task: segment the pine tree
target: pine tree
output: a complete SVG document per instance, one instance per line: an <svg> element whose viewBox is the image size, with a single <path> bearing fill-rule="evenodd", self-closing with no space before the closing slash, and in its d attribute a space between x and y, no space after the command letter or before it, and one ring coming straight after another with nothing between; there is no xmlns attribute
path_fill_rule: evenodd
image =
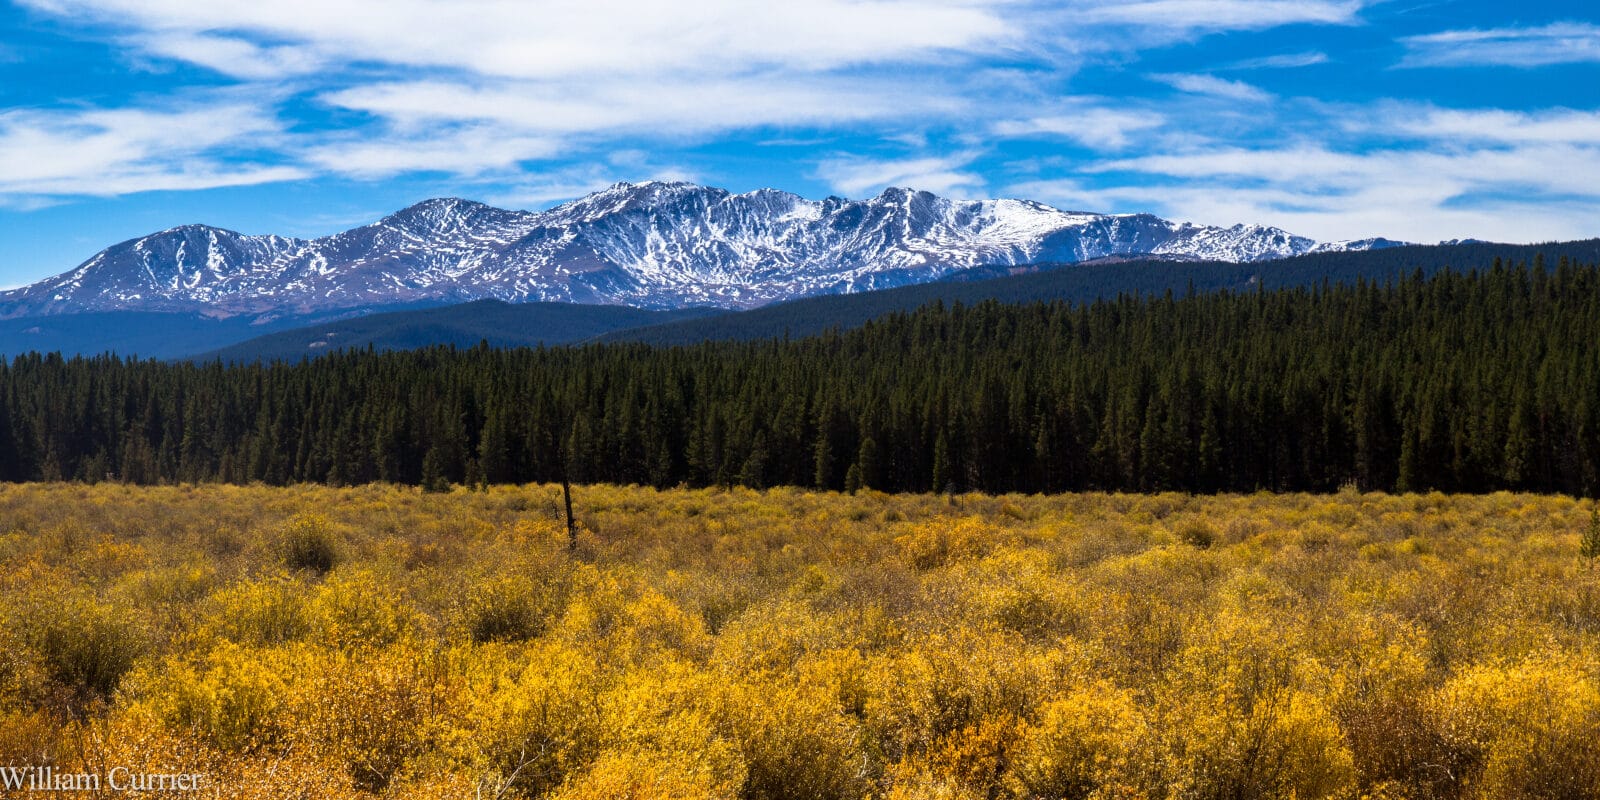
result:
<svg viewBox="0 0 1600 800"><path fill-rule="evenodd" d="M834 465L834 459L831 440L825 433L819 432L813 450L812 487L819 489L825 489L829 488Z"/></svg>
<svg viewBox="0 0 1600 800"><path fill-rule="evenodd" d="M442 448L436 446L429 449L422 462L421 479L423 489L428 492L447 492L451 488L445 465L447 457Z"/></svg>
<svg viewBox="0 0 1600 800"><path fill-rule="evenodd" d="M857 453L857 458L855 463L857 488L878 488L883 486L883 478L878 446L875 440L871 436L863 439ZM847 474L847 483L849 479Z"/></svg>
<svg viewBox="0 0 1600 800"><path fill-rule="evenodd" d="M1595 563L1600 557L1600 505L1595 505L1591 511L1590 520L1580 542L1580 556L1589 563Z"/></svg>
<svg viewBox="0 0 1600 800"><path fill-rule="evenodd" d="M508 416L500 404L493 404L486 410L484 423L479 441L477 465L486 483L505 483L514 480L516 473L511 451L512 437Z"/></svg>
<svg viewBox="0 0 1600 800"><path fill-rule="evenodd" d="M769 457L767 450L765 431L757 431L753 444L740 472L739 483L747 487L760 489L766 487L766 474Z"/></svg>
<svg viewBox="0 0 1600 800"><path fill-rule="evenodd" d="M937 439L934 452L932 472L932 484L934 492L949 492L954 491L953 470L951 462L949 440L945 433L941 432Z"/></svg>
<svg viewBox="0 0 1600 800"><path fill-rule="evenodd" d="M856 494L863 487L862 472L859 463L851 465L847 471L843 490L852 495Z"/></svg>

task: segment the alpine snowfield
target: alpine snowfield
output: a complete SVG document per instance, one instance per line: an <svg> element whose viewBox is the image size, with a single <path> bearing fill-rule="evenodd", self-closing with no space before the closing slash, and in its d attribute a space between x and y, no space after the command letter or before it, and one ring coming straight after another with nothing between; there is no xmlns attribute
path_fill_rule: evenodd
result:
<svg viewBox="0 0 1600 800"><path fill-rule="evenodd" d="M1371 249L1397 243L1379 239L1323 244L1270 227L1243 225L1221 228L1171 222L1151 215L1106 215L1064 211L1027 200L954 201L923 192L893 188L862 202L830 197L816 202L770 188L743 194L685 183L623 183L543 212L510 211L460 199L430 199L363 227L313 240L247 235L201 225L183 226L109 247L70 272L0 295L0 317L103 311L176 311L222 316L296 313L486 299L622 304L645 308L715 307L746 308L809 295L872 290L935 280L954 271L979 266L1083 261L1138 253L1170 258L1252 262L1327 250Z"/></svg>

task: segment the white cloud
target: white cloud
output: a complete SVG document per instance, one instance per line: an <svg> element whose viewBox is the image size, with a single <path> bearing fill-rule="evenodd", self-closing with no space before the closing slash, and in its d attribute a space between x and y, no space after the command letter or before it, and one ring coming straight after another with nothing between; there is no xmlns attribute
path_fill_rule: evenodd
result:
<svg viewBox="0 0 1600 800"><path fill-rule="evenodd" d="M1273 96L1255 85L1207 73L1151 76L1197 98L1166 98L1166 105L1063 96L1065 79L1087 58L1123 59L1143 48L1230 30L1254 31L1295 24L1358 25L1364 3L1351 0L827 0L789 5L730 0L672 4L629 0L564 0L534 4L500 0L18 0L148 56L196 64L242 83L256 99L121 110L0 112L0 201L15 206L64 196L231 185L330 174L373 179L413 172L450 172L499 202L541 206L625 179L691 177L690 172L618 150L702 141L729 131L752 131L765 141L826 138L871 126L916 154L971 147L956 154L897 158L839 155L817 163L814 174L843 195L860 196L898 185L969 197L985 192L986 137L1067 140L1105 155L1150 154L1083 164L1062 160L1039 174L1063 177L1009 187L1009 192L1107 210L1150 210L1213 222L1265 221L1320 238L1591 235L1600 205L1600 122L1591 110L1453 110L1396 103L1332 110L1300 97L1269 105ZM1448 32L1406 39L1407 66L1600 61L1600 28L1586 22L1541 27ZM341 130L287 129L274 116L290 94L335 111ZM1301 68L1330 60L1314 51L1264 56L1211 68L1215 71ZM607 152L615 156L567 167L551 161ZM998 56L1025 66L986 69Z"/></svg>
<svg viewBox="0 0 1600 800"><path fill-rule="evenodd" d="M1357 153L1335 151L1319 145L1259 149L1231 147L1179 154L1149 156L1100 162L1086 168L1087 172L1128 172L1193 179L1236 179L1316 191L1356 191L1369 186L1402 182L1423 185L1443 199L1455 198L1471 188L1525 187L1551 194L1600 196L1600 149L1564 144L1539 144L1510 149L1410 150L1383 149Z"/></svg>
<svg viewBox="0 0 1600 800"><path fill-rule="evenodd" d="M1327 54L1319 51L1309 51L1298 53L1284 54L1241 60L1222 68L1226 70L1283 69L1292 69L1328 63L1330 59Z"/></svg>
<svg viewBox="0 0 1600 800"><path fill-rule="evenodd" d="M1589 238L1596 235L1594 221L1600 213L1600 199L1523 200L1512 197L1491 198L1466 206L1454 204L1434 188L1397 177L1349 192L1329 193L1292 187L1203 184L1172 180L1102 189L1071 179L1030 181L1009 186L1006 193L1035 198L1061 206L1099 211L1152 211L1174 219L1226 226L1245 221L1273 225L1323 242L1378 237L1428 243L1464 237L1513 242L1536 242Z"/></svg>
<svg viewBox="0 0 1600 800"><path fill-rule="evenodd" d="M1106 150L1122 149L1128 145L1132 135L1161 127L1167 121L1163 115L1149 111L1099 107L1068 108L1060 113L1026 119L1001 121L993 125L993 132L998 136L1012 138L1043 136L1061 136L1091 148Z"/></svg>
<svg viewBox="0 0 1600 800"><path fill-rule="evenodd" d="M964 153L950 156L897 159L878 159L856 156L843 156L826 160L818 165L817 176L843 195L850 197L860 197L875 194L886 188L899 187L927 191L949 196L959 196L981 193L986 183L977 173L962 170L977 158L978 153Z"/></svg>
<svg viewBox="0 0 1600 800"><path fill-rule="evenodd" d="M559 0L541 3L480 0L17 0L149 57L192 63L253 87L311 99L342 112L338 132L303 128L280 155L319 172L364 177L443 171L474 179L499 172L510 180L531 161L646 140L701 139L739 129L776 135L897 122L910 131L964 129L947 140L973 146L991 118L1011 119L994 129L1008 136L1061 136L1095 148L1124 148L1133 134L1161 126L1154 113L1103 108L1038 113L1059 92L1041 86L1066 77L1075 66L1063 53L1134 49L1148 37L1166 40L1207 32L1301 23L1351 24L1361 4L1323 0L1065 0L816 0L795 4L718 0L668 4L643 0ZM1026 69L983 69L998 56L1043 66L1048 76ZM1213 79L1211 90L1239 99L1250 86ZM965 175L931 172L943 185L972 185ZM175 144L174 156L202 152Z"/></svg>
<svg viewBox="0 0 1600 800"><path fill-rule="evenodd" d="M1150 76L1152 79L1169 85L1183 92L1210 96L1252 103L1264 102L1271 99L1272 95L1248 83L1220 78L1212 75L1200 74L1158 74Z"/></svg>
<svg viewBox="0 0 1600 800"><path fill-rule="evenodd" d="M1468 237L1521 241L1582 238L1600 233L1600 148L1570 143L1537 142L1524 145L1419 149L1376 149L1363 152L1341 151L1314 143L1282 147L1215 147L1196 151L1099 162L1083 169L1078 179L1033 181L1010 189L1091 208L1155 210L1179 218L1226 224L1244 220L1271 224L1322 240L1362 238L1377 235L1423 242ZM1083 178L1109 174L1128 176L1119 188L1097 188Z"/></svg>
<svg viewBox="0 0 1600 800"><path fill-rule="evenodd" d="M18 0L20 4L73 20L90 20L146 34L134 40L157 54L233 74L297 73L313 60L435 67L485 76L538 80L596 76L722 75L754 69L811 72L874 64L948 64L952 58L1013 50L1101 50L1107 27L1147 31L1163 37L1229 30L1259 30L1290 24L1354 24L1363 0L810 0L804 3L753 3L746 0L698 0L692 3L663 3L646 0L560 0L535 4L500 0L274 0ZM1069 30L1074 41L1062 43L1056 34ZM231 57L241 58L248 66L230 66ZM191 54L180 42L200 45Z"/></svg>
<svg viewBox="0 0 1600 800"><path fill-rule="evenodd" d="M334 92L322 98L329 104L380 116L401 124L425 124L462 120L494 122L515 130L553 134L628 132L684 134L766 125L832 124L928 114L948 114L959 110L965 102L942 91L937 84L924 83L916 93L904 85L900 95L878 80L823 76L782 80L762 76L698 80L661 79L645 83L624 80L594 79L565 82L493 82L486 86L436 81L382 83Z"/></svg>
<svg viewBox="0 0 1600 800"><path fill-rule="evenodd" d="M1193 31L1256 30L1300 23L1327 24L1355 24L1363 2L1329 2L1317 0L1150 0L1143 2L1114 1L1094 3L1083 12L1087 19L1094 22L1127 24L1159 29Z"/></svg>
<svg viewBox="0 0 1600 800"><path fill-rule="evenodd" d="M1388 102L1368 107L1304 103L1291 110L1297 133L1287 134L1277 106L1256 119L1257 131L1207 131L1175 116L1168 128L1193 128L1187 137L1164 135L1147 142L1142 155L1076 164L1057 164L1032 178L1006 187L1006 192L1085 209L1118 212L1147 211L1210 224L1262 222L1325 241L1379 236L1425 242L1468 237L1524 242L1600 236L1600 112L1569 109L1516 112L1499 109L1447 109L1425 104Z"/></svg>
<svg viewBox="0 0 1600 800"><path fill-rule="evenodd" d="M427 135L376 139L365 137L351 141L326 144L311 148L305 156L308 162L328 172L362 178L380 178L413 171L445 172L461 176L472 176L494 171L513 171L523 162L550 158L560 152L560 146L553 140L510 133L489 126L443 131L430 131Z"/></svg>
<svg viewBox="0 0 1600 800"><path fill-rule="evenodd" d="M1019 36L992 4L968 0L813 0L804 4L751 3L740 0L702 0L692 3L664 3L635 0L592 0L533 4L500 0L342 0L276 0L268 4L253 0L21 0L25 4L64 16L99 19L163 34L241 33L304 45L326 59L451 68L492 76L547 79L597 75L722 74L730 68L779 65L810 71L860 64L933 57L942 52L994 46Z"/></svg>
<svg viewBox="0 0 1600 800"><path fill-rule="evenodd" d="M1538 27L1450 31L1402 39L1409 52L1399 66L1408 67L1507 66L1531 68L1558 64L1600 62L1600 26L1588 23L1559 23Z"/></svg>
<svg viewBox="0 0 1600 800"><path fill-rule="evenodd" d="M1381 130L1402 132L1429 139L1446 141L1514 144L1545 143L1600 146L1600 111L1548 110L1537 112L1517 112L1497 109L1481 110L1457 110L1432 108L1420 111L1402 107L1380 115L1378 120Z"/></svg>
<svg viewBox="0 0 1600 800"><path fill-rule="evenodd" d="M532 172L512 187L497 192L488 198L488 202L505 207L542 208L589 194L624 180L634 182L649 180L698 182L703 179L699 174L681 167L656 165L644 154L632 151L615 152L605 164L585 164L548 171Z"/></svg>
<svg viewBox="0 0 1600 800"><path fill-rule="evenodd" d="M253 164L223 157L240 155L281 134L281 124L258 107L234 102L190 108L44 111L16 110L0 113L0 196L27 203L27 198L76 195L107 196L153 190L199 189L289 180L308 176L305 170L293 166Z"/></svg>
<svg viewBox="0 0 1600 800"><path fill-rule="evenodd" d="M129 39L134 46L150 54L193 63L232 77L248 79L267 79L312 73L324 67L328 61L310 48L299 46L262 46L240 38L201 32L165 31L160 33L144 33Z"/></svg>
<svg viewBox="0 0 1600 800"><path fill-rule="evenodd" d="M380 122L381 134L363 130L354 141L314 147L309 156L313 164L331 171L364 176L441 170L476 176L497 167L511 175L520 162L569 153L589 143L626 137L661 138L702 138L726 131L764 127L829 127L873 121L943 118L964 112L965 100L929 81L893 92L874 79L851 79L840 76L802 76L783 81L765 75L698 80L661 79L651 83L605 78L565 82L491 81L485 85L432 81L378 83L325 94L321 101L338 108L370 114Z"/></svg>

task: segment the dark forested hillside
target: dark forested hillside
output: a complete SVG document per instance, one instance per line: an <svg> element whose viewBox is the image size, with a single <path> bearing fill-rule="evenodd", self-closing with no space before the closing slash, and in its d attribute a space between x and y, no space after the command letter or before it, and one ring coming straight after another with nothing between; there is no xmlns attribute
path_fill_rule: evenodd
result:
<svg viewBox="0 0 1600 800"><path fill-rule="evenodd" d="M564 344L587 339L612 330L702 318L725 313L715 309L695 308L664 311L628 307L539 302L512 304L496 300L483 300L443 307L374 314L275 333L189 357L202 361L218 359L228 362L295 360L348 349L403 350L438 345L470 346L484 340L496 348Z"/></svg>
<svg viewBox="0 0 1600 800"><path fill-rule="evenodd" d="M991 299L1007 303L1049 302L1089 303L1122 295L1251 290L1258 287L1273 289L1330 284L1354 284L1361 279L1381 283L1422 270L1426 276L1447 268L1461 272L1488 269L1495 263L1531 262L1541 255L1553 264L1563 257L1574 263L1600 263L1600 238L1543 245L1475 243L1402 246L1369 251L1316 253L1280 260L1254 263L1186 262L1163 259L1116 259L1089 263L980 267L953 274L938 282L860 293L813 297L710 318L685 320L611 332L598 337L600 341L636 341L657 345L679 345L719 339L795 338L851 328L895 311L908 311L933 302L973 304Z"/></svg>
<svg viewBox="0 0 1600 800"><path fill-rule="evenodd" d="M1600 477L1600 270L1561 263L1411 277L1392 282L1064 304L933 306L885 317L847 333L791 341L714 342L673 349L627 344L532 350L435 348L403 353L350 352L300 364L225 366L28 356L0 368L0 478L134 481L519 482L558 479L675 485L739 484L1003 491L1333 489L1348 483L1371 489L1482 491L1509 488L1592 494Z"/></svg>

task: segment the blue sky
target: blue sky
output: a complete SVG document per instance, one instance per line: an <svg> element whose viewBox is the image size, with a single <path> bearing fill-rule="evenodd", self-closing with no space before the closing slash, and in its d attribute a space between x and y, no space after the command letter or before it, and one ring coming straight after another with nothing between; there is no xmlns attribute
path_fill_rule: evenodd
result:
<svg viewBox="0 0 1600 800"><path fill-rule="evenodd" d="M1592 1L1515 3L1435 0L1058 0L822 0L785 4L755 0L524 2L497 0L0 0L0 286L18 285L69 269L111 242L194 221L252 233L317 236L355 226L430 196L461 196L509 207L543 208L620 180L685 179L741 191L770 186L812 196L869 197L894 184L961 197L1024 196L1074 210L1153 213L1207 224L1266 223L1321 240L1385 236L1423 242L1462 237L1528 242L1600 236L1600 15Z"/></svg>

